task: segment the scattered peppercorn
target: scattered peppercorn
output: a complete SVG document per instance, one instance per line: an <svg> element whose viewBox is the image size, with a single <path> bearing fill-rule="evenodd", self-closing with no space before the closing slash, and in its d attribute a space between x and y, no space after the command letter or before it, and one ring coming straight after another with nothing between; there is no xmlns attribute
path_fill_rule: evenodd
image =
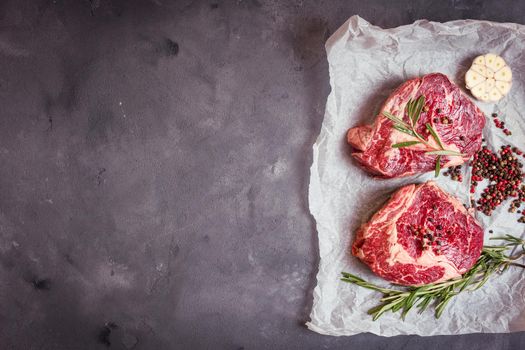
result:
<svg viewBox="0 0 525 350"><path fill-rule="evenodd" d="M470 190L474 194L478 183L484 179L488 179L490 183L482 192L480 197L476 202L478 210L489 216L492 214L493 210L503 203L508 198L515 198L511 203L508 211L512 213L517 212L517 210L525 200L525 185L522 185L523 177L523 173L516 155L518 153L509 145L501 146L498 153L490 151L485 145L475 154L472 163L472 176ZM525 217L522 210L522 215L518 221L525 223Z"/></svg>
<svg viewBox="0 0 525 350"><path fill-rule="evenodd" d="M442 224L436 224L433 222L437 219L427 218L428 224L423 224L422 226L415 224L413 224L408 227L409 231L412 235L415 243L423 250L433 249L436 253L440 254L439 250L441 245L443 244L441 240L443 227ZM450 234L450 230L447 230L447 234Z"/></svg>
<svg viewBox="0 0 525 350"><path fill-rule="evenodd" d="M453 166L447 169L443 174L443 175L448 176L450 175L451 179L455 181L462 182L463 179L461 171L461 165L457 165L459 166Z"/></svg>
<svg viewBox="0 0 525 350"><path fill-rule="evenodd" d="M500 121L498 118L494 118L496 119L493 119L494 123L497 128L502 129L504 128L504 122Z"/></svg>

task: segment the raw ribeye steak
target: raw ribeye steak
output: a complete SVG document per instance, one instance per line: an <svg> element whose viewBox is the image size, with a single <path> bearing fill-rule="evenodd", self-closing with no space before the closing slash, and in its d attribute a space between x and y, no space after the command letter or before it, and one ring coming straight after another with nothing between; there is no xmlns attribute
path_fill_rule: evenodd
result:
<svg viewBox="0 0 525 350"><path fill-rule="evenodd" d="M471 268L480 256L483 243L483 231L480 225L457 199L441 190L433 181L417 185L412 184L401 188L393 195L386 205L375 214L370 221L359 228L351 252L370 267L374 273L387 280L400 285L421 285L443 281L460 276Z"/></svg>
<svg viewBox="0 0 525 350"><path fill-rule="evenodd" d="M393 148L392 145L403 142L416 140L413 137L393 128L393 121L384 116L382 112L388 112L408 123L408 116L406 112L406 106L409 100L415 100L421 96L425 96L425 105L419 119L415 125L415 130L431 144L435 142L425 124L429 123L440 137L445 149L454 151L464 154L464 156L443 156L441 160L441 168L462 164L466 161L480 148L482 137L482 130L485 124L485 116L481 111L446 75L439 73L433 73L424 76L406 81L391 94L380 110L379 114L372 125L354 127L348 131L347 140L356 150L352 155L368 171L377 176L389 178L406 176L430 171L435 169L437 155L425 154L429 147L421 144L400 148Z"/></svg>

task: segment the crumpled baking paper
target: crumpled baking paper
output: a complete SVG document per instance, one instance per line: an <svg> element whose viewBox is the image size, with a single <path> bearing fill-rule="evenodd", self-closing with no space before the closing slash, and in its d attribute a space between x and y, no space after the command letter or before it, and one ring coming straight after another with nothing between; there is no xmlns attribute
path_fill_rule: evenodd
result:
<svg viewBox="0 0 525 350"><path fill-rule="evenodd" d="M515 24L468 20L439 23L421 20L409 25L391 29L383 29L372 25L358 16L353 16L327 41L326 48L329 65L331 92L327 100L325 115L320 134L313 147L313 158L309 190L309 207L316 221L319 240L320 261L310 322L308 328L319 333L331 335L350 335L365 332L386 336L417 334L422 336L487 332L509 332L525 330L525 271L514 267L499 275L492 277L484 287L474 292L463 293L452 299L441 318L436 321L432 307L420 315L413 309L403 322L397 313L387 313L375 322L365 311L377 304L380 294L339 280L341 271L353 273L377 284L388 285L385 281L373 275L368 268L348 252L356 229L381 207L392 193L401 186L410 183L419 183L433 178L433 173L401 179L386 180L369 177L352 159L346 140L346 131L351 127L372 122L381 104L398 85L407 79L433 72L445 73L460 86L464 87L464 75L476 55L492 52L501 54L513 71L513 85L509 95L496 104L474 102L488 115L484 136L494 150L504 144L511 144L523 148L525 141L525 57L525 26ZM518 215L508 213L509 201L490 217L477 213L478 219L486 229L485 243L489 241L489 230L494 230L494 235L509 234L523 236L525 225L517 222ZM466 203L470 203L468 187L470 175L467 171L463 184L440 175L437 184ZM495 111L514 134L507 138L501 130L495 128L491 116Z"/></svg>

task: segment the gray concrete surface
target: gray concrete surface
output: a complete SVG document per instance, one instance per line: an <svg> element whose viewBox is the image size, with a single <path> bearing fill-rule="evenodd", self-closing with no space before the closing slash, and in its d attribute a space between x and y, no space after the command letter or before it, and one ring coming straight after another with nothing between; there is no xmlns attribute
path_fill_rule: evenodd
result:
<svg viewBox="0 0 525 350"><path fill-rule="evenodd" d="M474 18L525 23L525 3L516 1L445 1L428 3L411 1L266 1L262 0L210 1L11 0L0 3L0 349L249 349L525 349L525 334L486 334L424 338L413 336L384 338L368 334L338 338L318 335L305 329L318 258L315 227L307 208L308 169L311 162L311 146L318 133L329 85L323 41L353 13L381 26L398 26L422 17L437 20Z"/></svg>

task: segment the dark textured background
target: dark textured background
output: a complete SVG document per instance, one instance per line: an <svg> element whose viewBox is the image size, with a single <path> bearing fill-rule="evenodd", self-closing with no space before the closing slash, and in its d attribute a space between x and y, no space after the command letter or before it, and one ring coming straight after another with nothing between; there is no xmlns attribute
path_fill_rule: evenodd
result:
<svg viewBox="0 0 525 350"><path fill-rule="evenodd" d="M111 343L111 349L432 349L525 349L525 334L382 338L368 334L338 338L318 335L303 328L308 316L318 256L315 226L306 206L311 147L319 131L329 86L324 40L350 16L357 13L375 25L391 27L426 18L439 21L468 18L525 23L525 3L517 1L321 1L205 1L15 0L1 2L0 9L0 194L0 349L103 349Z"/></svg>

